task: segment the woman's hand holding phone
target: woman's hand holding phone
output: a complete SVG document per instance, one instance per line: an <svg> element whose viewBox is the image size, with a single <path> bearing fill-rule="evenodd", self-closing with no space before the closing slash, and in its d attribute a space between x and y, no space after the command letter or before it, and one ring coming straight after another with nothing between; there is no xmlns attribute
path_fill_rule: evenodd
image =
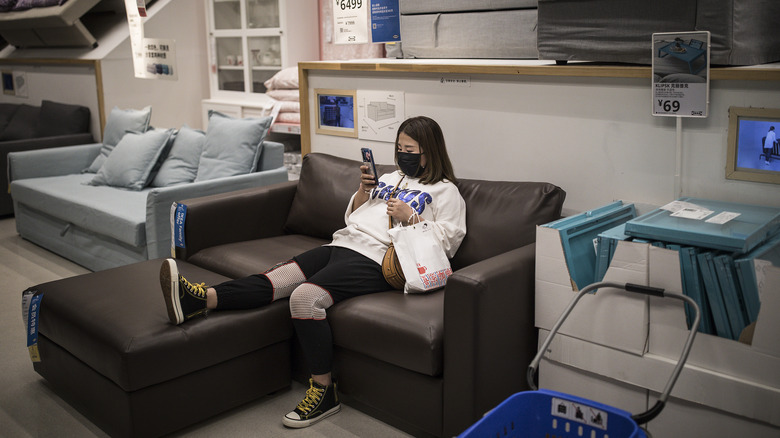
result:
<svg viewBox="0 0 780 438"><path fill-rule="evenodd" d="M361 170L361 189L368 194L378 183L378 177L376 174L376 168L372 152L370 148L361 148L361 152L363 163L360 168Z"/></svg>
<svg viewBox="0 0 780 438"><path fill-rule="evenodd" d="M360 188L363 192L368 193L377 185L376 178L371 172L371 168L369 164L364 163L360 166L361 174Z"/></svg>

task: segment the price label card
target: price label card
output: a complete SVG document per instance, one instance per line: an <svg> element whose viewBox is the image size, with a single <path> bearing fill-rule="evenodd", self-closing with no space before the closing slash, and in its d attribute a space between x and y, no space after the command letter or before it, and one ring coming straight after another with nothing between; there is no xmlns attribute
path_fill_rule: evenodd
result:
<svg viewBox="0 0 780 438"><path fill-rule="evenodd" d="M359 44L368 43L368 0L332 0L335 2L333 10L334 24L334 44Z"/></svg>
<svg viewBox="0 0 780 438"><path fill-rule="evenodd" d="M653 116L708 117L709 84L710 32L699 32L657 33L652 34L652 112Z"/></svg>

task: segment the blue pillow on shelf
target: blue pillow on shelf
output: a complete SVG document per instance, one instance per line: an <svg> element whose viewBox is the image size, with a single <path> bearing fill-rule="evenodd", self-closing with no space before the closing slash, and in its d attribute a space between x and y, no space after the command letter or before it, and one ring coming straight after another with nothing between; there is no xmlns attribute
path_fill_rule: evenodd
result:
<svg viewBox="0 0 780 438"><path fill-rule="evenodd" d="M270 127L272 121L272 117L237 119L212 110L209 114L209 122L206 134L204 148L200 158L197 175L195 182L224 177L247 174L256 170L258 161L262 150L262 142Z"/></svg>

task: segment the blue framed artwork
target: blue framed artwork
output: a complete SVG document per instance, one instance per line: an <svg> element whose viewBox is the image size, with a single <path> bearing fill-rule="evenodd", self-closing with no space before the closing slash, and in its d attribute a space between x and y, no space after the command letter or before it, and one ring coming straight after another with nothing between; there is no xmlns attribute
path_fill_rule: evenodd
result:
<svg viewBox="0 0 780 438"><path fill-rule="evenodd" d="M319 134L333 135L358 138L358 132L356 123L357 113L356 90L319 89L314 90L317 108L317 118L315 132Z"/></svg>

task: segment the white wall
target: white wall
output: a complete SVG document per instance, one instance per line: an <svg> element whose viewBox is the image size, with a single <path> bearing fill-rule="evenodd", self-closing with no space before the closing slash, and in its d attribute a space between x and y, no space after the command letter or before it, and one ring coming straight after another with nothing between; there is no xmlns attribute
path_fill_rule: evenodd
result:
<svg viewBox="0 0 780 438"><path fill-rule="evenodd" d="M655 206L664 204L675 198L676 122L675 118L651 116L650 79L490 75L470 75L470 87L445 86L439 83L441 73L377 72L309 70L309 89L324 88L405 91L406 116L427 114L437 120L442 126L457 175L462 178L547 181L560 186L567 192L564 214L592 209L616 199ZM683 162L681 182L683 195L780 207L780 188L776 185L725 180L726 146L729 106L780 107L780 83L759 81L712 81L710 115L707 119L682 119ZM379 162L392 163L392 144L315 134L312 128L311 150L359 159L359 147L367 145L374 147ZM314 127L315 107L313 97L309 92L310 126Z"/></svg>
<svg viewBox="0 0 780 438"><path fill-rule="evenodd" d="M122 108L141 108L151 104L152 110L152 126L164 128L179 128L185 124L193 128L202 129L201 101L209 97L208 80L208 69L206 49L206 23L204 3L199 1L185 0L159 0L151 8L157 12L144 20L144 33L146 38L175 39L176 48L176 65L179 80L151 79L134 78L129 37L127 38L101 61L103 77L104 102L106 114L115 106Z"/></svg>

